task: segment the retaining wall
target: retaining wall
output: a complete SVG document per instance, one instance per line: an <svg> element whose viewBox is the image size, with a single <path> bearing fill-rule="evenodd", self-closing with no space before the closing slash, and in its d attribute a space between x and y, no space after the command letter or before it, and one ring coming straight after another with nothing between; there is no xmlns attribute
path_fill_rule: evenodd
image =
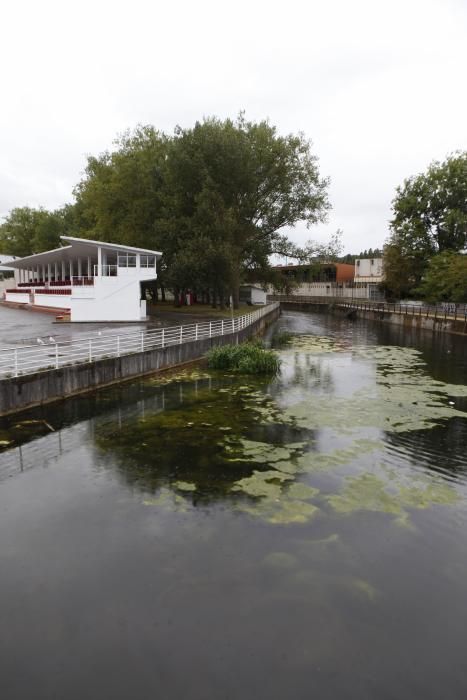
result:
<svg viewBox="0 0 467 700"><path fill-rule="evenodd" d="M331 312L345 315L349 317L374 321L389 323L410 329L426 330L437 333L449 333L467 335L467 323L465 319L444 318L441 314L439 317L395 312L383 307L379 310L373 310L344 307L339 305L342 300L302 301L280 301L284 309L299 311L311 311Z"/></svg>
<svg viewBox="0 0 467 700"><path fill-rule="evenodd" d="M410 329L415 329L426 330L437 333L451 333L463 335L467 335L467 322L463 319L445 319L442 317L435 318L432 316L422 316L392 312L387 310L367 310L343 308L336 307L334 309L347 315L351 314L356 318L389 323Z"/></svg>
<svg viewBox="0 0 467 700"><path fill-rule="evenodd" d="M178 366L202 358L211 347L215 346L241 342L260 333L280 315L280 309L276 308L266 315L240 331L222 336L218 336L119 357L103 359L90 363L67 366L63 368L38 372L34 374L0 380L0 416L89 391L143 375Z"/></svg>

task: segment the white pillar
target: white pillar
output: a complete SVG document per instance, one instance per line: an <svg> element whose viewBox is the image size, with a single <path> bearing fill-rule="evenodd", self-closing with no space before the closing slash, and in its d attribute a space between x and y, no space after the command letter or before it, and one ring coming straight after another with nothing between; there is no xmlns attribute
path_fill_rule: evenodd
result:
<svg viewBox="0 0 467 700"><path fill-rule="evenodd" d="M57 281L58 279L58 262L54 263L54 280Z"/></svg>
<svg viewBox="0 0 467 700"><path fill-rule="evenodd" d="M64 282L66 275L65 265L65 261L62 260L61 263L61 277Z"/></svg>
<svg viewBox="0 0 467 700"><path fill-rule="evenodd" d="M78 277L81 277L82 275L82 262L80 256L78 259Z"/></svg>
<svg viewBox="0 0 467 700"><path fill-rule="evenodd" d="M51 266L50 262L47 266L47 282L50 283L51 279Z"/></svg>
<svg viewBox="0 0 467 700"><path fill-rule="evenodd" d="M41 278L44 283L45 280L45 265L42 265L42 267Z"/></svg>
<svg viewBox="0 0 467 700"><path fill-rule="evenodd" d="M97 272L97 276L100 277L102 276L102 250L100 246L99 245L97 250L98 254Z"/></svg>
<svg viewBox="0 0 467 700"><path fill-rule="evenodd" d="M69 272L70 280L72 283L73 273L73 262L71 259L69 262Z"/></svg>
<svg viewBox="0 0 467 700"><path fill-rule="evenodd" d="M90 277L92 276L91 263L91 258L89 255L87 258L87 276Z"/></svg>
<svg viewBox="0 0 467 700"><path fill-rule="evenodd" d="M141 261L140 257L140 253L137 253L136 256L136 269L138 273L139 273L141 265L140 266Z"/></svg>

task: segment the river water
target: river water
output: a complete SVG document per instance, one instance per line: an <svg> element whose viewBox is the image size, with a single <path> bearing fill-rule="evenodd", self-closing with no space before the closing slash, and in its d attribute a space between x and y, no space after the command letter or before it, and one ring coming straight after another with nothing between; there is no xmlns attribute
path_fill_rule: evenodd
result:
<svg viewBox="0 0 467 700"><path fill-rule="evenodd" d="M199 368L129 383L0 422L0 680L4 700L97 698L230 699L464 699L467 695L466 641L467 637L467 349L462 337L404 334L402 329L314 314L284 313L271 332L282 334L280 375L273 379L229 376Z"/></svg>

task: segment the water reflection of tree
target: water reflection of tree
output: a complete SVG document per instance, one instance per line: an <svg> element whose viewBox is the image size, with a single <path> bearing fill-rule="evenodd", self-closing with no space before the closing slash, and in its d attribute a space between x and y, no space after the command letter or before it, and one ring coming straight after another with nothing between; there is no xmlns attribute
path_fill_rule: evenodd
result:
<svg viewBox="0 0 467 700"><path fill-rule="evenodd" d="M94 441L100 456L98 461L110 468L116 468L125 481L147 493L154 493L163 486L176 488L179 482L194 484L195 490L187 496L195 502L205 502L225 498L236 481L249 476L256 470L269 470L274 468L274 449L293 444L304 443L303 448L293 448L296 456L311 448L314 442L314 435L311 430L298 428L289 422L281 422L279 414L275 418L273 401L257 391L235 393L241 383L238 379L235 386L212 390L207 387L196 392L192 384L183 385L183 398L177 405L173 401L165 411L154 412L146 408L144 416L128 416L122 420L115 416L113 421L98 422L95 426ZM243 443L245 439L265 445L265 454L270 454L272 462L267 459L245 457ZM268 413L267 422L260 417Z"/></svg>
<svg viewBox="0 0 467 700"><path fill-rule="evenodd" d="M326 393L332 393L334 389L334 382L331 370L327 361L322 357L309 354L298 351L293 354L292 373L289 377L286 372L284 377L279 377L277 382L279 387L292 385L302 387L305 392L313 389L319 389Z"/></svg>

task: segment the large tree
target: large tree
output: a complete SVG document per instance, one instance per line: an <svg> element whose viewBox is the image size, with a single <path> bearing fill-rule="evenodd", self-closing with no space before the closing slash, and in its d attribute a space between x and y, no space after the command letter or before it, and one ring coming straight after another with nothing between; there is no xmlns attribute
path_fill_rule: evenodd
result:
<svg viewBox="0 0 467 700"><path fill-rule="evenodd" d="M282 136L266 121L256 123L246 121L241 114L236 121L211 118L195 124L194 128L177 130L168 158L168 189L170 193L172 219L177 229L175 246L166 238L166 248L174 250L174 259L183 254L183 239L208 236L224 259L229 260L224 281L237 306L239 285L247 272L255 270L259 277L268 266L268 257L274 253L288 254L292 248L282 230L302 221L309 225L324 219L329 206L326 191L328 181L320 177L316 159L311 150L311 144L302 134Z"/></svg>
<svg viewBox="0 0 467 700"><path fill-rule="evenodd" d="M282 136L267 122L247 122L241 114L237 121L209 118L188 129L177 128L173 137L169 138L149 126L140 127L117 140L114 151L89 158L84 178L75 189L76 203L75 211L82 235L163 250L164 255L161 266L164 279L176 290L191 289L216 296L222 302L230 293L237 304L239 286L245 275L253 270L259 278L267 277L270 254L277 252L288 254L295 249L284 234L284 229L302 221L311 224L324 219L329 206L326 191L328 181L319 176L316 156L312 152L310 143L302 134Z"/></svg>
<svg viewBox="0 0 467 700"><path fill-rule="evenodd" d="M385 272L387 286L396 293L401 287L407 293L419 285L432 256L447 251L459 252L467 246L467 153L455 153L442 162L433 162L426 172L406 179L402 186L398 187L393 202L393 217L391 223L391 235L385 250Z"/></svg>

